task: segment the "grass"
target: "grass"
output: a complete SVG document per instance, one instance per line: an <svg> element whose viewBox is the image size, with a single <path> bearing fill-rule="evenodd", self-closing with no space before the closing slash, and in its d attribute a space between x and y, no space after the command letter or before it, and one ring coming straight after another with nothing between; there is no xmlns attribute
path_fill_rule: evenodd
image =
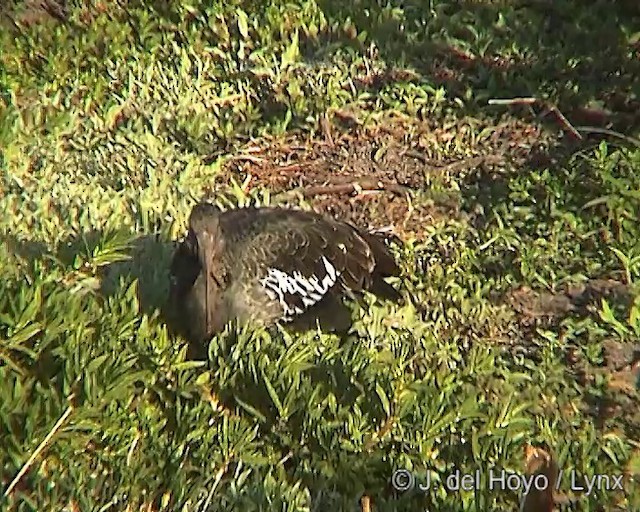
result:
<svg viewBox="0 0 640 512"><path fill-rule="evenodd" d="M47 436L51 435L1 507L11 510L358 510L361 495L371 496L373 510L516 511L518 492L489 488L490 470L524 472L527 444L551 450L565 475L560 490L583 511L640 510L640 423L637 363L633 352L640 350L640 224L640 148L614 137L573 143L552 124L525 110L487 107L490 97L534 96L554 103L575 123L606 117L605 123L633 138L638 134L640 16L634 2L453 2L354 2L348 8L329 1L253 2L192 1L183 5L126 0L119 2L67 2L64 21L19 4L2 19L0 73L1 256L0 269L0 482L5 489ZM172 338L158 313L166 294L171 242L182 234L191 205L205 197L230 205L284 201L273 183L281 173L268 152L282 147L279 157L355 169L404 169L419 182L408 205L377 193L378 217L352 198L306 198L301 204L331 211L357 203L354 222L389 223L384 211L399 203L407 234L395 250L405 275L398 285L416 299L400 307L373 301L353 306L354 330L345 339L317 332L295 336L285 330L226 332L210 341L207 362L187 360L184 340ZM583 493L568 478L573 471L578 478L624 474L624 489ZM389 483L396 469L409 469L419 481L432 480L430 490L399 492ZM481 474L477 489L446 492L446 477L456 471ZM500 162L455 170L445 165L487 153L500 156ZM407 160L406 150L420 151L421 159ZM303 170L293 180L314 180ZM237 155L254 155L239 165Z"/></svg>

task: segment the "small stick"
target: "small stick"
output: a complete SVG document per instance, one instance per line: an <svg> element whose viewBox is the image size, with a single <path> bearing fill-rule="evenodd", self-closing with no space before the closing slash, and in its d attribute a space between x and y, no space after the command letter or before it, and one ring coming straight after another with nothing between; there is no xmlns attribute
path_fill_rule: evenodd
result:
<svg viewBox="0 0 640 512"><path fill-rule="evenodd" d="M249 161L258 164L260 164L264 162L264 158L254 156L250 154L239 154L233 156L229 158L229 161Z"/></svg>
<svg viewBox="0 0 640 512"><path fill-rule="evenodd" d="M408 193L409 189L401 185L389 183L384 183L381 181L369 180L365 180L349 183L310 187L302 190L304 197L311 197L316 195L333 194L341 195L346 194L359 193L363 191L386 190L400 195L404 195Z"/></svg>
<svg viewBox="0 0 640 512"><path fill-rule="evenodd" d="M25 463L5 491L3 497L7 497L13 490L39 455L43 452L47 445L71 414L74 408L70 404L47 435Z"/></svg>
<svg viewBox="0 0 640 512"><path fill-rule="evenodd" d="M361 512L371 512L371 501L369 496L365 495L364 494L361 498L360 502L361 506Z"/></svg>
<svg viewBox="0 0 640 512"><path fill-rule="evenodd" d="M488 102L489 105L504 105L508 106L513 105L531 105L539 102L537 99L532 97L520 97L522 98L500 99L489 99Z"/></svg>
<svg viewBox="0 0 640 512"><path fill-rule="evenodd" d="M542 117L546 116L548 113L552 113L557 121L564 130L573 136L576 140L583 140L583 138L579 132L575 129L569 121L556 106L542 100L532 97L526 98L498 99L492 99L488 100L488 105L504 105L508 106L515 105L538 105L544 107L545 111Z"/></svg>
<svg viewBox="0 0 640 512"><path fill-rule="evenodd" d="M577 140L583 140L582 136L573 126L557 107L553 105L548 105L548 111L553 114L561 126Z"/></svg>
<svg viewBox="0 0 640 512"><path fill-rule="evenodd" d="M614 137L619 138L640 148L640 140L630 136L628 136L612 130L604 128L593 127L587 126L579 126L581 127L576 127L576 131L588 134L589 133L607 135Z"/></svg>
<svg viewBox="0 0 640 512"><path fill-rule="evenodd" d="M333 140L332 133L331 124L326 113L320 118L320 125L324 136L327 143L332 147L335 145Z"/></svg>
<svg viewBox="0 0 640 512"><path fill-rule="evenodd" d="M384 191L378 190L362 190L359 192L350 199L350 201L354 201L372 199L376 197L378 195Z"/></svg>

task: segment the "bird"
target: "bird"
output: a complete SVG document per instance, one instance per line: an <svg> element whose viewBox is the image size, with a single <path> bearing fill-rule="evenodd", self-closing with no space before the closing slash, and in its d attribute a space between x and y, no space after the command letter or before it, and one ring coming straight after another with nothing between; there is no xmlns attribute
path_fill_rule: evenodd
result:
<svg viewBox="0 0 640 512"><path fill-rule="evenodd" d="M298 326L327 325L341 331L350 325L350 313L342 300L345 296L356 300L366 290L382 298L395 301L401 300L401 294L384 279L399 276L400 269L381 236L312 211L275 207L243 207L223 211L209 202L200 202L192 208L185 237L179 241L170 264L170 281L169 306L187 339L196 343L207 342L233 320L269 327L278 323Z"/></svg>

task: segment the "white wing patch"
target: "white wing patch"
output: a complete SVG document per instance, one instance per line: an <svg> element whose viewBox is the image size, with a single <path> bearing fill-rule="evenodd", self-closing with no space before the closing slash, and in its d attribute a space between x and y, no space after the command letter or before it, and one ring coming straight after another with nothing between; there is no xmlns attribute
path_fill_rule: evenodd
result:
<svg viewBox="0 0 640 512"><path fill-rule="evenodd" d="M321 300L328 291L338 280L340 273L324 255L321 259L326 273L322 279L315 275L307 277L297 270L290 274L275 268L268 268L266 277L260 280L261 285L265 288L265 292L271 300L278 300L284 311L283 321L291 321L293 316L305 312L299 306L288 304L284 294L299 296L305 308L309 308Z"/></svg>

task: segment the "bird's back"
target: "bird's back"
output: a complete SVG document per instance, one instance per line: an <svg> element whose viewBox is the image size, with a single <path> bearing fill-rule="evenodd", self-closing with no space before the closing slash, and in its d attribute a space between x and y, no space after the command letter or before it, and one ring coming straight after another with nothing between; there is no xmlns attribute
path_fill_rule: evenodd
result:
<svg viewBox="0 0 640 512"><path fill-rule="evenodd" d="M193 210L190 225L191 230L204 229L215 225L215 235L219 240L220 254L215 255L218 261L210 263L226 269L227 279L225 287L217 291L225 298L217 303L226 305L219 308L225 317L219 323L235 318L246 320L254 318L267 325L279 320L290 321L307 314L316 312L320 306L327 305L342 294L365 290L386 291L390 298L398 299L400 295L381 278L399 275L399 269L384 243L374 235L362 231L351 225L312 212L279 208L243 208L220 212L209 205L197 205Z"/></svg>

